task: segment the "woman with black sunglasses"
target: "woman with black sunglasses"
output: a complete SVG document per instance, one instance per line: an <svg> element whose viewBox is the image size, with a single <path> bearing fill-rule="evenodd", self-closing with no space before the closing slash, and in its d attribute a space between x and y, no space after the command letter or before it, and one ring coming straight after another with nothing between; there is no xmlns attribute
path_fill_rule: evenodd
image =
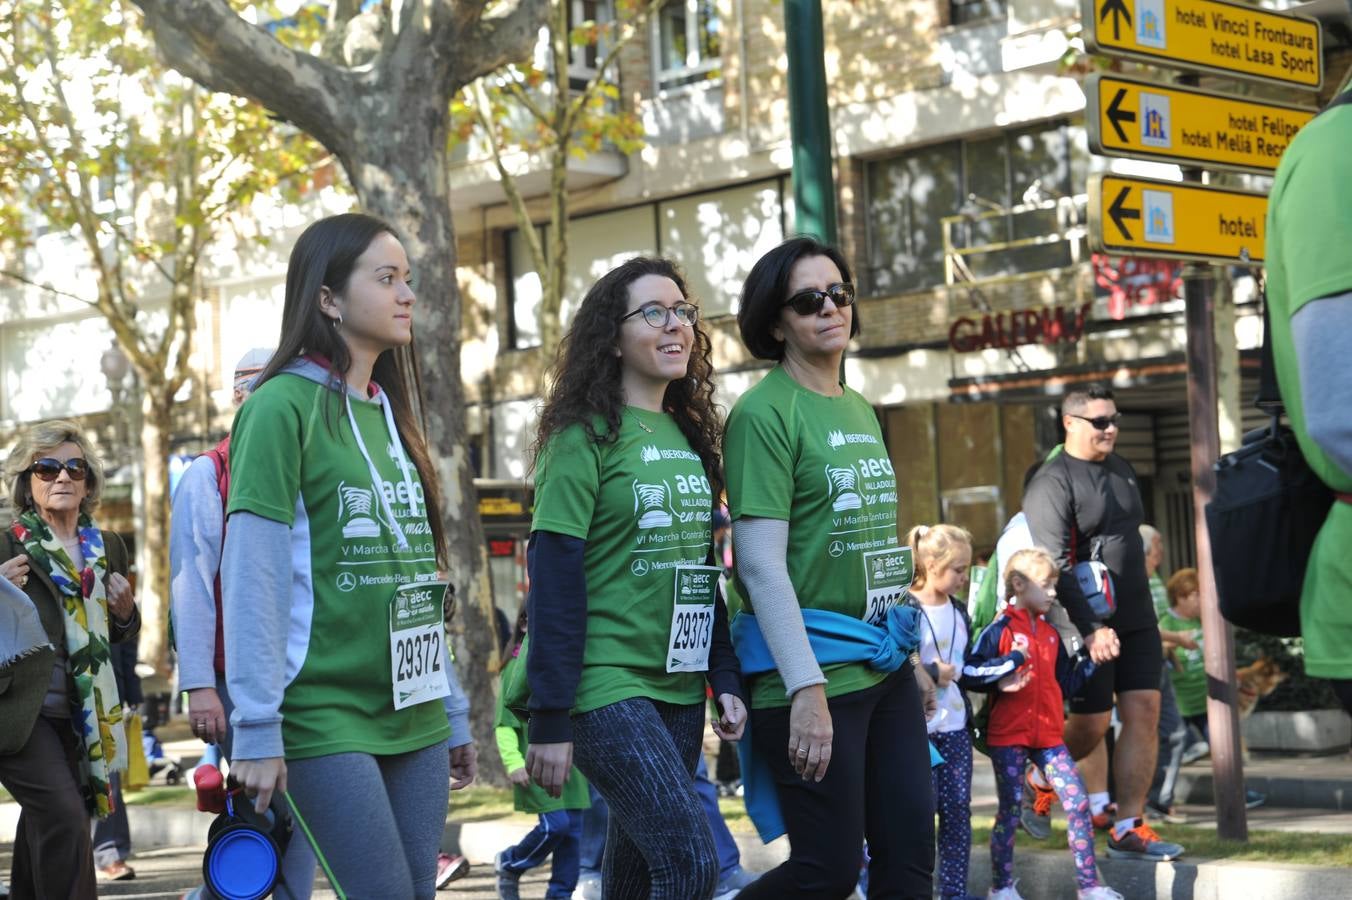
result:
<svg viewBox="0 0 1352 900"><path fill-rule="evenodd" d="M737 318L742 338L752 355L777 363L763 379L740 398L729 417L724 449L736 558L736 592L744 605L731 627L751 698L750 746L741 750L748 809L764 840L789 833L791 858L741 892L743 898L844 898L852 892L859 875L865 837L871 851L869 896L930 898L935 837L925 708L933 702L933 686L910 657L918 644L914 610L898 605L910 580L912 560L897 536L897 483L876 415L867 400L841 382L841 361L850 338L860 330L849 269L839 250L802 236L786 241L757 261L745 282Z"/></svg>
<svg viewBox="0 0 1352 900"><path fill-rule="evenodd" d="M710 345L678 270L667 260L635 257L605 275L587 292L564 339L538 426L535 504L529 548L529 774L557 798L573 762L610 805L602 884L605 898L696 900L712 895L720 873L716 851L693 781L702 742L706 680L722 712L714 730L727 740L738 740L745 722L743 699L712 551L712 515L722 485L717 453L721 424L714 406ZM499 868L499 884L515 885L515 873Z"/></svg>
<svg viewBox="0 0 1352 900"><path fill-rule="evenodd" d="M136 636L141 621L127 577L127 549L117 534L103 532L92 519L103 481L101 465L80 430L71 422L53 421L34 426L22 436L3 467L17 517L0 536L0 581L4 587L0 620L0 782L22 807L16 833L10 890L13 897L96 897L96 880L88 817L107 817L113 809L116 775L125 768L128 759L121 703L109 646Z"/></svg>

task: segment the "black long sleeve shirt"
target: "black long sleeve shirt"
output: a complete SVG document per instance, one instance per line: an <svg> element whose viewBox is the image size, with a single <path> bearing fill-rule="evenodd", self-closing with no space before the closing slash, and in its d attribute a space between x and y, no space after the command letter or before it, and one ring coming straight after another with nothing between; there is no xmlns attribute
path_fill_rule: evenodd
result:
<svg viewBox="0 0 1352 900"><path fill-rule="evenodd" d="M528 599L528 627L531 642L526 664L530 696L529 742L533 743L554 743L572 741L571 712L582 673L586 639L587 599L584 560L586 542L576 537L538 530L531 533L526 556L531 587ZM720 591L717 597L706 678L716 697L727 692L745 700L739 665L731 640L726 606Z"/></svg>

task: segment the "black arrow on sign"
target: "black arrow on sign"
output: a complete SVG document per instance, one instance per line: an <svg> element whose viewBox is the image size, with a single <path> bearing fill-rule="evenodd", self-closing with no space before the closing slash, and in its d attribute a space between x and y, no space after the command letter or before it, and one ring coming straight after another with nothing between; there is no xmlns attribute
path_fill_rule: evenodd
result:
<svg viewBox="0 0 1352 900"><path fill-rule="evenodd" d="M1140 209L1127 209L1122 206L1131 189L1129 185L1122 188L1120 192L1109 208L1109 214L1111 219L1127 240L1134 240L1133 236L1126 226L1123 220L1141 220L1141 213Z"/></svg>
<svg viewBox="0 0 1352 900"><path fill-rule="evenodd" d="M1114 40L1120 40L1120 29L1121 19L1124 18L1129 27L1132 23L1132 18L1124 0L1107 0L1101 10L1099 20L1104 21L1111 13L1113 17L1113 24Z"/></svg>
<svg viewBox="0 0 1352 900"><path fill-rule="evenodd" d="M1133 123L1137 121L1136 113L1121 109L1121 104L1127 94L1127 88L1120 88L1108 107L1106 116L1122 142L1129 143L1128 138L1120 123L1129 122Z"/></svg>

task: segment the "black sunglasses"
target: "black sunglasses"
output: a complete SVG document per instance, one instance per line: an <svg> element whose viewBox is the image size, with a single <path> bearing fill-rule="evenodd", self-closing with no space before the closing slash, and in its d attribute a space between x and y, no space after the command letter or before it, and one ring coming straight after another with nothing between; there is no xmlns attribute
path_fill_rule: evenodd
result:
<svg viewBox="0 0 1352 900"><path fill-rule="evenodd" d="M1098 416L1092 418L1076 414L1068 414L1075 418L1088 422L1095 429L1099 431L1105 431L1111 426L1119 426L1121 419L1121 413L1116 413L1111 416Z"/></svg>
<svg viewBox="0 0 1352 900"><path fill-rule="evenodd" d="M66 471L72 481L83 481L87 476L89 469L87 461L82 458L73 458L65 462L52 458L42 458L35 461L30 467L29 471L45 482L53 482L58 478L62 470Z"/></svg>
<svg viewBox="0 0 1352 900"><path fill-rule="evenodd" d="M678 323L687 327L692 326L698 321L699 313L698 307L693 304L685 302L679 302L670 308L658 303L651 303L643 306L621 317L619 321L623 322L637 315L642 315L646 323L655 328L664 328L673 314Z"/></svg>
<svg viewBox="0 0 1352 900"><path fill-rule="evenodd" d="M824 291L814 290L801 291L789 297L783 305L792 307L795 313L801 316L818 315L824 307L826 299L830 299L837 308L841 308L852 305L855 300L855 291L852 283L844 282L831 285Z"/></svg>

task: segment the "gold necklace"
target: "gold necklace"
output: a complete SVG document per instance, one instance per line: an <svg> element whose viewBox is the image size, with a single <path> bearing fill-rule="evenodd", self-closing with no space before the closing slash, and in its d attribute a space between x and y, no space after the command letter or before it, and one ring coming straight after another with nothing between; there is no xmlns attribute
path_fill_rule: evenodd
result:
<svg viewBox="0 0 1352 900"><path fill-rule="evenodd" d="M645 432L652 435L654 430L641 420L630 408L626 407L626 411L637 425Z"/></svg>

